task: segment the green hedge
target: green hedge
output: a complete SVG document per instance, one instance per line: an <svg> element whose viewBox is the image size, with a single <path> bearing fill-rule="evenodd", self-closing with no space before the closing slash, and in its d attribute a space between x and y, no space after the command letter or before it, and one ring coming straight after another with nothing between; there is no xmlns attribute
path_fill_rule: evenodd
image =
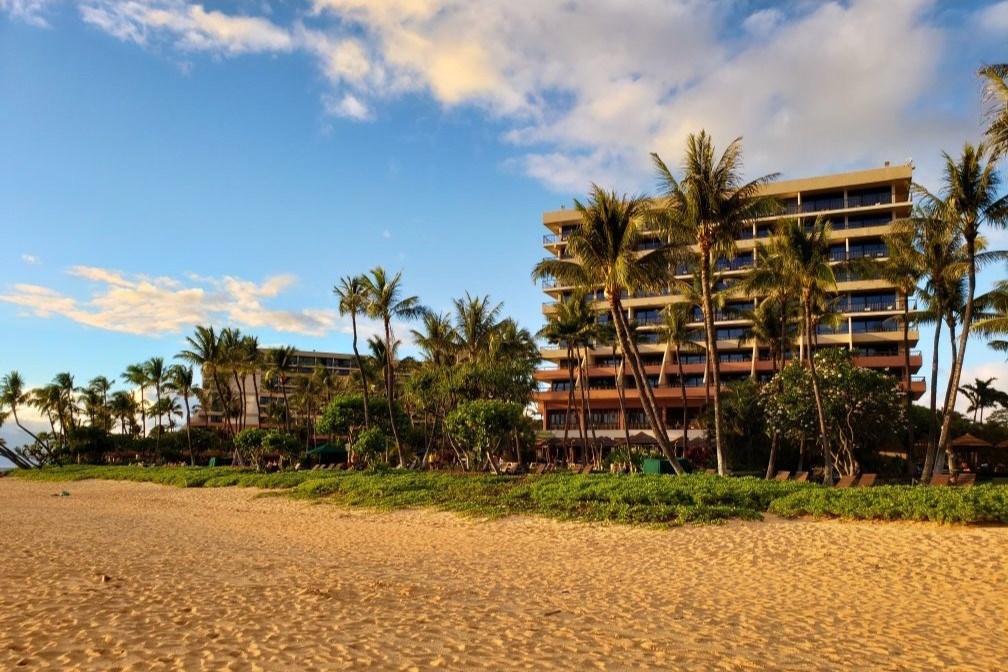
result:
<svg viewBox="0 0 1008 672"><path fill-rule="evenodd" d="M392 470L376 472L300 471L261 474L247 469L229 468L69 466L11 473L14 478L39 481L68 481L95 479L144 481L184 487L253 487L280 491L299 499L325 499L345 505L385 509L428 507L482 517L495 517L523 514L569 520L604 521L635 524L680 525L690 523L714 523L732 519L759 519L764 511L787 517L808 516L856 519L933 521L947 523L1008 523L1008 486L984 485L969 489L893 486L839 490L812 484L770 481L754 478L725 478L701 473L675 477L665 476L600 474L583 476L564 474L519 477Z"/></svg>

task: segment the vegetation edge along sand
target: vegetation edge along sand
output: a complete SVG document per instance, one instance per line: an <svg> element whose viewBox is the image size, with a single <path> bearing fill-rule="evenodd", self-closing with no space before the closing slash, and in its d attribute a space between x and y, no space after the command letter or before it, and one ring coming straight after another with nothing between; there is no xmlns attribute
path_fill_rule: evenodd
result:
<svg viewBox="0 0 1008 672"><path fill-rule="evenodd" d="M718 523L733 519L760 520L764 512L791 518L802 516L863 520L924 521L961 524L1008 524L1008 486L987 484L971 488L951 488L892 485L869 488L833 489L815 484L769 481L750 477L728 478L699 473L675 477L662 476L597 474L589 475L551 474L513 477L492 475L403 471L337 472L297 471L273 473L226 467L135 467L78 465L11 472L10 477L31 481L64 482L91 479L149 482L180 487L253 487L277 491L299 499L331 501L342 505L386 510L427 507L467 515L493 518L511 515L532 515L563 520L628 524L671 525Z"/></svg>

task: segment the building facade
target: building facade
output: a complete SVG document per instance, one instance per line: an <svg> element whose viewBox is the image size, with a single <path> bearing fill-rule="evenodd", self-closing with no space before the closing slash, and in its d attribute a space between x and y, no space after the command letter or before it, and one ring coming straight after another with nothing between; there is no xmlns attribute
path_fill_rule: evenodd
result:
<svg viewBox="0 0 1008 672"><path fill-rule="evenodd" d="M863 258L885 259L887 252L883 236L891 231L894 220L910 216L912 165L886 167L820 177L774 182L763 192L779 199L786 209L780 217L797 217L809 225L820 214L831 223L831 259L837 263ZM821 324L817 330L817 347L838 346L851 350L858 365L887 372L905 384L919 397L924 391L924 379L912 376L921 367L921 354L911 350L910 371L906 371L902 327L897 319L909 299L882 279L861 279L852 273L839 273L833 310L843 316L836 328ZM672 440L682 435L684 412L677 364L659 334L662 308L683 298L671 290L667 292L628 296L622 300L628 318L637 324L642 362ZM577 428L581 391L577 386L585 384L590 407L589 421L598 436L622 437L625 427L635 432L650 430L628 366L622 384L626 413L620 413L618 379L614 369L621 357L608 343L586 351L587 379L575 382L577 400L570 425ZM738 313L755 308L757 297L735 295L715 316L722 384L752 376L766 380L773 374L769 351L764 345L743 339L748 323ZM543 423L542 429L558 435L563 433L570 389L565 349L553 344L541 350L547 365L536 374L541 387L535 398ZM719 259L715 268L724 279L739 278L760 262L756 254L756 242L768 242L779 216L756 220L737 240L738 254L733 260ZM709 398L705 355L700 347L682 357L690 435ZM563 258L568 235L578 227L579 217L575 209L545 212L543 244L548 254ZM559 302L575 291L546 278L541 285L549 300L542 305L547 318ZM607 320L607 306L600 290L586 296L603 320ZM698 347L704 343L701 309L694 308L692 318ZM676 279L689 280L688 268L675 269ZM910 331L910 346L917 345L918 332ZM657 240L644 242L641 249L658 244Z"/></svg>
<svg viewBox="0 0 1008 672"><path fill-rule="evenodd" d="M270 384L266 379L266 363L261 364L254 372L247 372L235 379L233 372L223 369L218 375L224 394L229 397L229 405L232 410L232 425L243 428L251 428L275 426L276 422L270 422L271 411L275 416L279 406L283 404L285 391L289 399L297 390L299 381L311 376L321 369L332 378L345 378L357 370L354 354L294 350L292 354L291 369L285 376L286 382L282 389L278 383ZM192 419L193 426L224 427L225 423L221 404L216 403L209 413L203 408ZM212 392L215 400L217 395L212 382L212 377L204 371L202 375L204 389Z"/></svg>

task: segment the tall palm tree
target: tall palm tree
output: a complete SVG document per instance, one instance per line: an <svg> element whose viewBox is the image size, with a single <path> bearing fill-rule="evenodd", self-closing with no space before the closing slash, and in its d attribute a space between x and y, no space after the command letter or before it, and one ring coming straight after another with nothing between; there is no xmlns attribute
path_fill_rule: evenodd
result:
<svg viewBox="0 0 1008 672"><path fill-rule="evenodd" d="M225 365L220 340L213 327L198 325L193 335L185 338L189 348L178 353L175 358L199 367L203 378L210 377L213 384L213 388L222 407L227 432L233 437L236 433L232 425L226 402L226 397L222 388L220 375ZM203 411L208 420L213 407L213 403L204 403ZM207 402L213 402L212 397L208 396Z"/></svg>
<svg viewBox="0 0 1008 672"><path fill-rule="evenodd" d="M833 268L830 264L830 225L819 215L809 231L802 222L795 218L782 219L778 223L773 240L767 250L771 259L767 266L782 273L777 282L790 288L799 299L801 310L801 321L805 355L813 387L824 458L826 484L832 484L833 457L813 352L815 326L827 306L826 296L836 289L836 280Z"/></svg>
<svg viewBox="0 0 1008 672"><path fill-rule="evenodd" d="M162 396L162 389L167 379L168 374L163 357L152 357L143 364L143 371L146 377L147 384L153 387L155 391L155 402L158 408L157 419L156 452L160 457L160 442L163 431L161 410Z"/></svg>
<svg viewBox="0 0 1008 672"><path fill-rule="evenodd" d="M294 356L295 348L291 346L270 349L266 351L265 362L266 368L264 376L264 380L275 387L280 389L283 398L284 408L284 428L285 432L290 432L290 406L288 394L288 385L291 375L294 371Z"/></svg>
<svg viewBox="0 0 1008 672"><path fill-rule="evenodd" d="M687 449L689 440L688 433L689 423L686 384L682 362L682 352L696 352L700 349L693 340L698 335L690 326L692 319L692 306L687 302L678 302L670 304L663 309L661 315L662 319L659 330L660 337L666 344L666 350L674 350L679 380L682 409L683 439L683 452Z"/></svg>
<svg viewBox="0 0 1008 672"><path fill-rule="evenodd" d="M98 426L106 431L110 431L111 427L111 417L108 411L109 394L111 390L112 383L106 376L96 376L89 381L86 389L97 397L100 402L100 407L96 414L98 422ZM94 419L91 424L95 424Z"/></svg>
<svg viewBox="0 0 1008 672"><path fill-rule="evenodd" d="M124 382L134 385L139 389L139 400L141 419L141 436L146 436L146 417L145 394L146 388L148 384L148 377L143 363L129 365L124 372L120 376Z"/></svg>
<svg viewBox="0 0 1008 672"><path fill-rule="evenodd" d="M490 340L498 324L498 318L503 306L502 302L491 306L489 296L473 297L467 292L464 299L454 299L456 333L458 337L460 357L472 361L476 360L489 349Z"/></svg>
<svg viewBox="0 0 1008 672"><path fill-rule="evenodd" d="M394 341L391 324L392 319L412 320L421 316L426 312L417 296L404 297L401 282L401 271L390 278L382 266L376 266L364 280L368 298L367 309L368 315L374 319L380 319L383 325L385 338L386 372L385 380L390 424L397 450L400 468L405 466L405 460L393 410L395 398L395 386L393 346Z"/></svg>
<svg viewBox="0 0 1008 672"><path fill-rule="evenodd" d="M368 302L367 286L364 276L343 276L338 285L333 286L333 291L340 301L338 307L340 315L350 315L351 319L353 339L353 350L358 371L361 373L361 387L364 406L365 428L370 430L370 423L367 376L365 375L362 360L358 348L357 315L366 313Z"/></svg>
<svg viewBox="0 0 1008 672"><path fill-rule="evenodd" d="M990 125L986 133L990 140L993 156L997 157L1004 153L1008 152L1008 64L994 64L983 67L978 71L984 83L984 98L990 105L989 111Z"/></svg>
<svg viewBox="0 0 1008 672"><path fill-rule="evenodd" d="M22 424L18 415L18 407L30 402L30 391L26 390L24 381L22 376L18 371L14 370L5 375L0 381L0 404L6 405L14 418L16 426L30 436L36 444L47 450L49 444Z"/></svg>
<svg viewBox="0 0 1008 672"><path fill-rule="evenodd" d="M579 340L593 320L593 316L582 295L572 295L556 304L556 310L548 315L546 323L537 335L552 343L556 343L565 347L568 376L567 403L564 425L563 447L567 453L569 462L573 460L573 452L570 447L569 440L570 419L572 414L575 398L575 366L580 372L580 366L575 353ZM582 441L586 438L584 434L584 420L582 416L579 420L579 427L582 431Z"/></svg>
<svg viewBox="0 0 1008 672"><path fill-rule="evenodd" d="M181 397L185 410L185 415L187 443L191 466L195 466L195 461L191 437L191 418L190 397L197 394L198 388L194 383L194 376L193 367L176 364L169 367L167 374L169 388Z"/></svg>
<svg viewBox="0 0 1008 672"><path fill-rule="evenodd" d="M960 387L960 391L970 400L971 404L967 411L973 413L973 421L977 423L977 414L979 411L979 423L983 425L983 414L985 409L995 407L999 405L1008 405L1008 395L992 386L996 376L985 379L976 378L973 384L966 384Z"/></svg>
<svg viewBox="0 0 1008 672"><path fill-rule="evenodd" d="M226 327L220 331L219 343L222 361L230 372L234 385L236 407L234 410L237 415L236 422L236 431L244 429L247 416L247 404L246 385L244 373L246 366L246 349L244 343L245 337L238 328Z"/></svg>
<svg viewBox="0 0 1008 672"><path fill-rule="evenodd" d="M656 153L651 155L658 177L664 202L659 209L655 220L676 239L697 245L708 359L710 363L714 389L715 440L719 474L727 474L727 467L723 446L724 423L721 399L720 378L713 300L714 268L717 258L732 258L735 253L735 241L745 226L750 225L759 217L775 213L779 209L776 200L759 195L761 190L776 178L778 174L769 174L744 183L741 174L741 137L732 141L719 158L715 158L715 150L711 137L704 131L688 136L682 168L683 175L680 181Z"/></svg>
<svg viewBox="0 0 1008 672"><path fill-rule="evenodd" d="M978 315L978 319L973 325L973 329L988 338L988 345L995 350L1008 352L1008 341L996 338L996 336L1008 334L1008 281L1002 279L996 283L995 288L977 300L982 307L982 312Z"/></svg>
<svg viewBox="0 0 1008 672"><path fill-rule="evenodd" d="M973 146L968 143L963 146L961 158L955 159L945 152L942 185L937 196L921 190L925 201L955 226L965 245L966 277L967 285L958 344L949 383L951 392L944 412L938 450L946 452L950 471L954 474L956 466L953 454L949 449L952 415L960 383L973 318L976 287L976 275L980 262L978 255L983 249L982 226L1004 228L1008 223L1008 196L999 196L1001 180L989 148L983 143Z"/></svg>
<svg viewBox="0 0 1008 672"><path fill-rule="evenodd" d="M596 328L596 337L599 343L604 343L610 346L613 365L613 369L621 420L624 427L624 436L629 457L630 443L630 433L626 413L624 378L623 374L624 368L624 358L618 356L618 340L614 324L611 319L598 324ZM631 327L631 334L635 333L635 326Z"/></svg>
<svg viewBox="0 0 1008 672"><path fill-rule="evenodd" d="M127 436L131 435L136 424L135 417L138 411L138 406L136 400L132 394L125 391L119 390L112 394L109 404L109 408L111 415L119 420L122 435Z"/></svg>
<svg viewBox="0 0 1008 672"><path fill-rule="evenodd" d="M436 313L432 311L426 311L422 317L420 330L411 330L411 334L415 343L421 350L428 361L438 367L446 365L454 361L457 348L458 336L453 325L451 316L446 313Z"/></svg>
<svg viewBox="0 0 1008 672"><path fill-rule="evenodd" d="M532 274L535 279L551 277L582 292L595 291L599 286L603 289L623 356L629 359L642 407L660 448L678 474L682 470L667 435L664 421L658 410L653 391L648 383L637 345L631 337L628 320L621 298L625 292L660 290L667 285L669 273L682 256L682 247L666 242L652 248L641 251L648 225L645 218L648 206L645 196L621 197L592 184L587 204L575 200L574 205L582 220L568 238L569 258L550 258L540 261L534 268Z"/></svg>

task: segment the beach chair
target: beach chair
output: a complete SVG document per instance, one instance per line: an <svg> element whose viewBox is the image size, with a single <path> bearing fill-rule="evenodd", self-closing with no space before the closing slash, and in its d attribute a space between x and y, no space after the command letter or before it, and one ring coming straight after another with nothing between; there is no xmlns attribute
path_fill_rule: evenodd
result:
<svg viewBox="0 0 1008 672"><path fill-rule="evenodd" d="M717 470L712 468L708 468L704 470L706 474L709 474L715 475L717 474Z"/></svg>
<svg viewBox="0 0 1008 672"><path fill-rule="evenodd" d="M950 474L934 474L930 480L929 485L934 486L950 486Z"/></svg>
<svg viewBox="0 0 1008 672"><path fill-rule="evenodd" d="M773 480L780 481L787 481L791 476L791 471L778 471Z"/></svg>
<svg viewBox="0 0 1008 672"><path fill-rule="evenodd" d="M546 469L547 465L544 463L539 463L534 466L531 472L532 474L540 475L544 473Z"/></svg>
<svg viewBox="0 0 1008 672"><path fill-rule="evenodd" d="M594 466L593 464L589 462L579 469L581 470L574 472L581 474L589 474L593 472Z"/></svg>
<svg viewBox="0 0 1008 672"><path fill-rule="evenodd" d="M849 488L854 484L858 477L854 475L849 476L842 476L837 482L835 486L838 489L842 489Z"/></svg>
<svg viewBox="0 0 1008 672"><path fill-rule="evenodd" d="M857 487L869 487L874 486L876 481L877 475L873 473L868 474L863 474L857 484Z"/></svg>
<svg viewBox="0 0 1008 672"><path fill-rule="evenodd" d="M810 474L807 470L802 472L797 472L792 481L802 483L808 482L809 476Z"/></svg>
<svg viewBox="0 0 1008 672"><path fill-rule="evenodd" d="M976 473L959 473L955 480L955 486L960 487L972 487L976 481Z"/></svg>

